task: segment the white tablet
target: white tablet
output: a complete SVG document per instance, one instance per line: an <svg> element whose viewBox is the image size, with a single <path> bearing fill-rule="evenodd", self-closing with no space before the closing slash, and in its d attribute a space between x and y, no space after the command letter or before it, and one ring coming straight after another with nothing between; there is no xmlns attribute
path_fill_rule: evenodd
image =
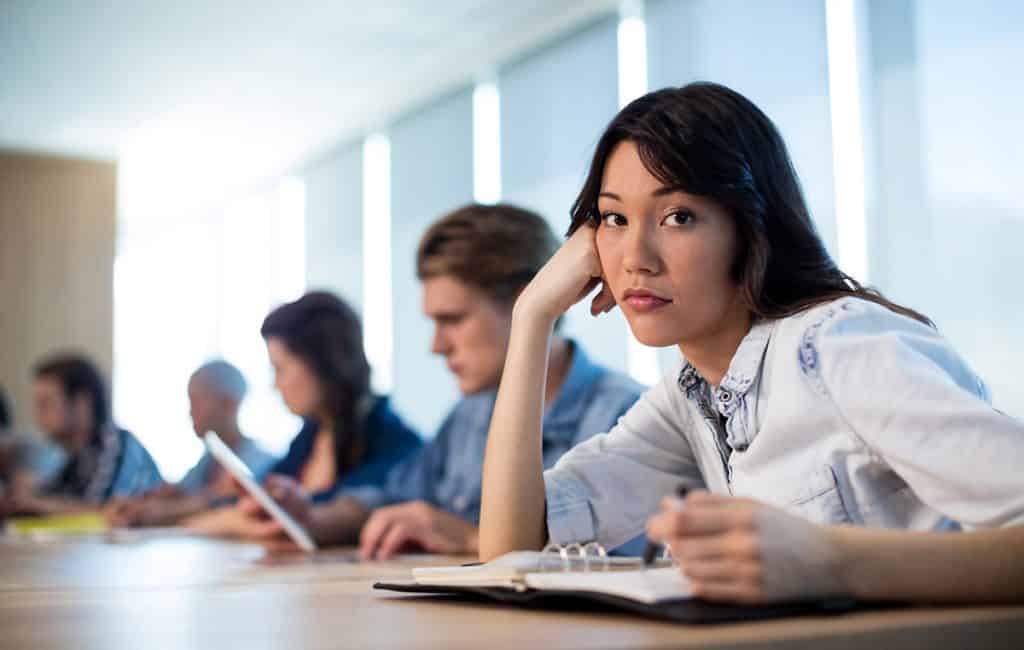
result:
<svg viewBox="0 0 1024 650"><path fill-rule="evenodd" d="M215 432L210 431L204 434L203 438L207 448L212 455L276 521L280 523L287 534L302 550L309 552L317 550L316 544L302 526L283 509L279 505L254 478L252 473L242 460L220 439Z"/></svg>

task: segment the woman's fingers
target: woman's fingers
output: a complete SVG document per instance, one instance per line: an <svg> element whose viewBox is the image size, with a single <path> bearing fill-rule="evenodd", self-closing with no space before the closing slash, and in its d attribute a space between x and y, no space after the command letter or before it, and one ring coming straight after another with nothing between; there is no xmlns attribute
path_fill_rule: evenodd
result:
<svg viewBox="0 0 1024 650"><path fill-rule="evenodd" d="M749 530L753 525L753 517L747 510L732 507L685 502L682 509L677 509L678 500L671 498L663 504L663 510L648 521L647 535L652 539L670 542L677 539L723 534L733 530Z"/></svg>
<svg viewBox="0 0 1024 650"><path fill-rule="evenodd" d="M740 582L760 585L763 579L763 571L760 562L722 557L703 559L685 560L680 563L683 574L693 582L719 583L728 582Z"/></svg>

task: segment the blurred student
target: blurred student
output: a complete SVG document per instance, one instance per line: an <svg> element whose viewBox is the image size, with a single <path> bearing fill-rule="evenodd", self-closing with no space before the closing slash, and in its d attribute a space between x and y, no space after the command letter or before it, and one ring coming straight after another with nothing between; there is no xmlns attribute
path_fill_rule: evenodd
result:
<svg viewBox="0 0 1024 650"><path fill-rule="evenodd" d="M35 494L19 497L16 505L19 512L38 514L50 514L96 509L112 497L139 495L161 484L160 474L151 456L131 433L116 426L111 419L107 389L100 372L90 360L76 355L59 355L44 360L35 367L32 390L35 420L42 432L65 451L66 461L55 477L44 483Z"/></svg>
<svg viewBox="0 0 1024 650"><path fill-rule="evenodd" d="M40 483L54 473L61 461L60 452L54 445L45 442L32 435L20 434L14 430L12 412L2 387L0 387L0 514L10 511L13 506L12 502L20 496L30 495Z"/></svg>
<svg viewBox="0 0 1024 650"><path fill-rule="evenodd" d="M316 291L277 308L266 317L261 330L274 371L275 385L289 410L304 419L304 423L285 456L271 467L271 473L292 480L316 501L328 500L339 490L377 490L384 482L389 470L421 447L421 438L392 410L388 398L373 394L370 387L370 368L364 352L361 326L357 315L346 303L331 293ZM241 513L232 507L220 514L194 520L189 523L203 533L233 535Z"/></svg>
<svg viewBox="0 0 1024 650"><path fill-rule="evenodd" d="M363 557L383 559L410 548L445 553L476 553L481 473L487 431L512 327L512 307L518 294L558 247L558 241L544 219L535 213L508 205L469 205L446 215L430 227L421 240L417 254L417 272L423 288L423 310L436 326L431 351L444 357L464 396L452 409L434 439L410 459L393 469L383 485L373 490L341 490L333 501L315 506L295 482L274 480L270 483L275 496L307 526L318 542L327 545L360 542ZM543 438L539 445L545 465L551 466L569 447L613 425L638 397L643 387L627 377L592 362L578 343L556 334L547 347L539 384L544 386L550 407L543 415ZM261 511L253 500L242 500L252 517L245 534L254 539L272 540L281 537L277 523L260 519ZM419 382L417 377L402 377L398 381Z"/></svg>
<svg viewBox="0 0 1024 650"><path fill-rule="evenodd" d="M710 600L758 602L827 597L959 602L1024 599L1024 425L990 407L988 390L927 318L864 287L837 267L816 232L785 146L770 118L743 96L718 84L697 83L648 93L621 110L598 141L589 174L572 210L571 237L520 296L515 307L514 330L488 441L481 523L481 560L489 560L506 552L594 540L610 547L645 530L651 539L668 543L697 596ZM544 403L542 366L553 325L560 314L600 284L591 313L621 308L636 339L649 346L678 345L684 360L608 431L575 447L547 472L538 452ZM684 501L670 496L681 484L692 489ZM961 526L972 532L942 532Z"/></svg>
<svg viewBox="0 0 1024 650"><path fill-rule="evenodd" d="M247 391L247 385L243 375L234 365L222 360L214 360L204 364L193 373L188 383L188 396L194 433L200 437L208 431L216 433L239 457L260 481L276 459L240 431L238 420L238 411ZM238 493L230 476L208 452L204 451L199 460L178 483L165 485L141 498L119 499L107 505L105 511L109 524L116 526L149 526L174 524L182 519L219 505L225 505Z"/></svg>

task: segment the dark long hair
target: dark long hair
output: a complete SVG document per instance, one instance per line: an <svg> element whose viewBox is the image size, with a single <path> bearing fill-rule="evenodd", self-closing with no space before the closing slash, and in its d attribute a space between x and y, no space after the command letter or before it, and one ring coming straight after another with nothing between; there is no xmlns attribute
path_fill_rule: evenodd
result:
<svg viewBox="0 0 1024 650"><path fill-rule="evenodd" d="M94 419L94 433L109 423L111 418L107 388L101 373L94 363L85 357L70 353L63 353L43 359L34 368L33 374L36 379L48 378L57 381L61 386L66 397L70 400L82 394L88 395L91 402Z"/></svg>
<svg viewBox="0 0 1024 650"><path fill-rule="evenodd" d="M333 293L315 290L304 295L296 301L279 306L266 317L260 330L264 339L277 338L315 374L321 385L322 408L333 418L333 430L339 472L349 469L357 464L365 443L357 407L360 400L370 392L370 370L363 346L361 324L354 310Z"/></svg>
<svg viewBox="0 0 1024 650"><path fill-rule="evenodd" d="M856 296L932 326L931 321L922 314L888 300L876 291L863 286L838 268L829 255L812 222L800 185L782 137L770 119L748 99L723 85L699 81L679 88L668 88L652 92L630 103L614 118L598 142L585 183L572 208L570 234L585 224L597 224L597 201L607 160L619 142L634 142L645 168L666 186L716 201L730 212L737 228L739 251L732 268L733 278L740 286L751 314L756 318L781 318L841 297Z"/></svg>

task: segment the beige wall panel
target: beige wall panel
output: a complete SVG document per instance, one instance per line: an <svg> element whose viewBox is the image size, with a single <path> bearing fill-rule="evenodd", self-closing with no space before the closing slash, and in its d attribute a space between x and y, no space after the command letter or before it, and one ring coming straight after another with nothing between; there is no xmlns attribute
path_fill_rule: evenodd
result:
<svg viewBox="0 0 1024 650"><path fill-rule="evenodd" d="M113 269L116 235L116 164L7 152L0 152L0 383L10 395L18 429L32 429L29 395L31 366L42 356L59 349L75 349L93 356L109 379L113 352Z"/></svg>

